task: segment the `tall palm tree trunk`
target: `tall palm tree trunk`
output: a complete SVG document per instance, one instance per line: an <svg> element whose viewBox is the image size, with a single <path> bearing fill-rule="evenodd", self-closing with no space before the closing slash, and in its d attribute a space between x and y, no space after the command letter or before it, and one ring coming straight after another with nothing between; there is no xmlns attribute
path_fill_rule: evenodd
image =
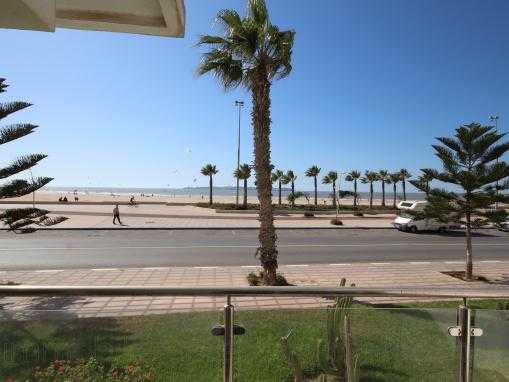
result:
<svg viewBox="0 0 509 382"><path fill-rule="evenodd" d="M271 175L270 144L270 85L265 68L261 67L258 71L256 81L253 87L252 94L253 102L252 119L254 131L254 146L256 177L256 186L260 205L259 216L260 223L259 238L260 246L257 251L262 266L264 271L264 282L268 285L275 285L276 271L278 267L276 242L277 238L274 224L273 209L271 197L272 190Z"/></svg>
<svg viewBox="0 0 509 382"><path fill-rule="evenodd" d="M393 208L396 208L396 202L397 190L397 186L395 182L393 185Z"/></svg>
<svg viewBox="0 0 509 382"><path fill-rule="evenodd" d="M317 202L317 178L315 175L314 180L314 203L316 207L318 203Z"/></svg>
<svg viewBox="0 0 509 382"><path fill-rule="evenodd" d="M373 205L373 183L370 183L370 209L372 209Z"/></svg>
<svg viewBox="0 0 509 382"><path fill-rule="evenodd" d="M472 280L473 269L472 256L472 246L471 223L471 215L470 213L466 213L465 218L466 216L466 250L467 248L466 255L466 272L465 276L466 280Z"/></svg>
<svg viewBox="0 0 509 382"><path fill-rule="evenodd" d="M355 178L354 183L354 207L357 207L357 181Z"/></svg>
<svg viewBox="0 0 509 382"><path fill-rule="evenodd" d="M244 189L243 204L244 208L247 208L247 193L248 189L247 184L247 179L244 179Z"/></svg>
<svg viewBox="0 0 509 382"><path fill-rule="evenodd" d="M386 204L385 203L385 183L386 182L382 181L382 206L384 206L384 208Z"/></svg>
<svg viewBox="0 0 509 382"><path fill-rule="evenodd" d="M406 201L406 183L404 179L402 181L403 198L404 201Z"/></svg>
<svg viewBox="0 0 509 382"><path fill-rule="evenodd" d="M291 190L292 194L295 194L295 185L293 180L291 183Z"/></svg>
<svg viewBox="0 0 509 382"><path fill-rule="evenodd" d="M334 181L332 185L333 187L333 206L335 209L337 205L336 196L336 184Z"/></svg>
<svg viewBox="0 0 509 382"><path fill-rule="evenodd" d="M282 202L282 187L281 180L279 180L278 185L278 205L281 206Z"/></svg>
<svg viewBox="0 0 509 382"><path fill-rule="evenodd" d="M213 203L213 180L212 175L209 175L209 204L212 205Z"/></svg>

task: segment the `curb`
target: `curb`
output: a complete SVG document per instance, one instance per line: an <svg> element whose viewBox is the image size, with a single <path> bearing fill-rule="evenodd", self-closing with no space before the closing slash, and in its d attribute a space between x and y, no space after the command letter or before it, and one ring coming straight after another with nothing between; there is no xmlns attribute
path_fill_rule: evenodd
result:
<svg viewBox="0 0 509 382"><path fill-rule="evenodd" d="M87 231L106 230L110 231L135 230L169 230L167 231L176 230L259 230L259 227L127 227L123 228L105 227L72 227L56 228L43 227L35 229L38 231ZM360 230L390 230L388 229L394 230L394 227L344 227L332 226L330 227L276 227L276 230L351 230L355 229ZM0 228L0 231L9 231L9 228Z"/></svg>

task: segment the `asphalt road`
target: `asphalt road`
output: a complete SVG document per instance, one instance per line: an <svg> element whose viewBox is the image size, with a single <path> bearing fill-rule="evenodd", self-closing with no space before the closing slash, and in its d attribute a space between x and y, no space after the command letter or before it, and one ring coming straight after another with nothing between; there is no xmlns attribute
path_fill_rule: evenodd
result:
<svg viewBox="0 0 509 382"><path fill-rule="evenodd" d="M257 245L257 230L224 230L128 231L113 230L109 231L41 231L30 234L18 235L4 231L0 233L0 270L84 268L191 266L252 265L259 264L254 255ZM463 260L465 252L465 239L462 231L441 235L433 233L412 234L389 230L317 230L278 230L278 243L280 264L298 264L406 261ZM474 258L478 260L500 260L509 259L509 234L492 230L478 232L474 238Z"/></svg>
<svg viewBox="0 0 509 382"><path fill-rule="evenodd" d="M243 265L258 265L254 255L257 244L257 230L207 230L141 231L131 230L85 231L43 231L21 235L0 231L0 270L128 267L201 266ZM279 240L278 244L280 264L294 264L372 262L404 261L463 260L465 251L464 237L462 232L441 235L433 233L410 234L391 230L282 230L278 231ZM509 259L509 234L492 230L478 232L474 239L474 260L498 260Z"/></svg>

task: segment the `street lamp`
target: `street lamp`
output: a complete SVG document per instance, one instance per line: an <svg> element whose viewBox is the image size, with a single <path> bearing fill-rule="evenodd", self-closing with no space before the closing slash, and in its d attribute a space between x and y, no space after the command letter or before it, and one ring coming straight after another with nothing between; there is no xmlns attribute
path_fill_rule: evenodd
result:
<svg viewBox="0 0 509 382"><path fill-rule="evenodd" d="M495 125L495 129L498 130L498 124L499 116L497 115L495 116L490 116L489 118L492 123L493 121ZM496 184L496 192L497 198L499 193L498 187L499 189L499 182L497 179ZM496 209L498 210L498 199L495 204ZM495 163L498 164L499 160L498 156Z"/></svg>
<svg viewBox="0 0 509 382"><path fill-rule="evenodd" d="M238 107L238 137L237 158L237 171L239 171L240 167L240 135L241 113L241 109L244 105L244 101L236 100L235 102L235 106ZM239 178L237 175L236 184L236 207L238 207L239 203Z"/></svg>

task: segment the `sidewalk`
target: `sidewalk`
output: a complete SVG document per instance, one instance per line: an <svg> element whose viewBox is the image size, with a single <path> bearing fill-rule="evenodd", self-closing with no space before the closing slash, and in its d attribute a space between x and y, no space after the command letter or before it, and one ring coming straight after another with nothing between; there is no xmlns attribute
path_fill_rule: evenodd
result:
<svg viewBox="0 0 509 382"><path fill-rule="evenodd" d="M108 228L115 229L210 229L215 228L222 229L259 228L258 214L237 212L219 213L211 209L192 206L141 205L136 207L120 206L122 225L112 225L112 205L47 205L41 204L36 207L52 211L56 215L66 216L69 220L47 229L104 229ZM288 214L275 216L275 224L277 228L392 228L391 224L394 218L393 214L366 215L362 217L356 217L351 214L340 214L339 218L343 221L343 226L334 226L329 222L335 215L315 213L315 217L305 218L302 213L296 214ZM25 205L16 205L2 204L0 209L21 207Z"/></svg>
<svg viewBox="0 0 509 382"><path fill-rule="evenodd" d="M509 261L477 261L474 266L474 271L488 278L492 284L477 282L468 283L441 273L445 271L464 270L464 263L457 261L433 262L399 262L355 263L308 265L286 265L279 268L291 283L298 285L337 286L341 278L346 278L348 285L354 282L357 287L412 287L468 289L473 288L507 288L509 284ZM243 266L239 267L181 267L80 269L25 271L0 271L0 280L32 285L161 286L247 286L246 276L249 272L258 270L258 266ZM53 310L65 311L83 317L125 316L213 310L220 310L225 305L225 297L112 297L20 298L6 297L0 299L0 307L6 312L23 315L23 309L48 311ZM274 297L255 297L233 298L233 302L239 309L299 309L323 307L329 305L330 301L320 298ZM371 303L407 302L413 300L398 298L364 298L358 300Z"/></svg>

